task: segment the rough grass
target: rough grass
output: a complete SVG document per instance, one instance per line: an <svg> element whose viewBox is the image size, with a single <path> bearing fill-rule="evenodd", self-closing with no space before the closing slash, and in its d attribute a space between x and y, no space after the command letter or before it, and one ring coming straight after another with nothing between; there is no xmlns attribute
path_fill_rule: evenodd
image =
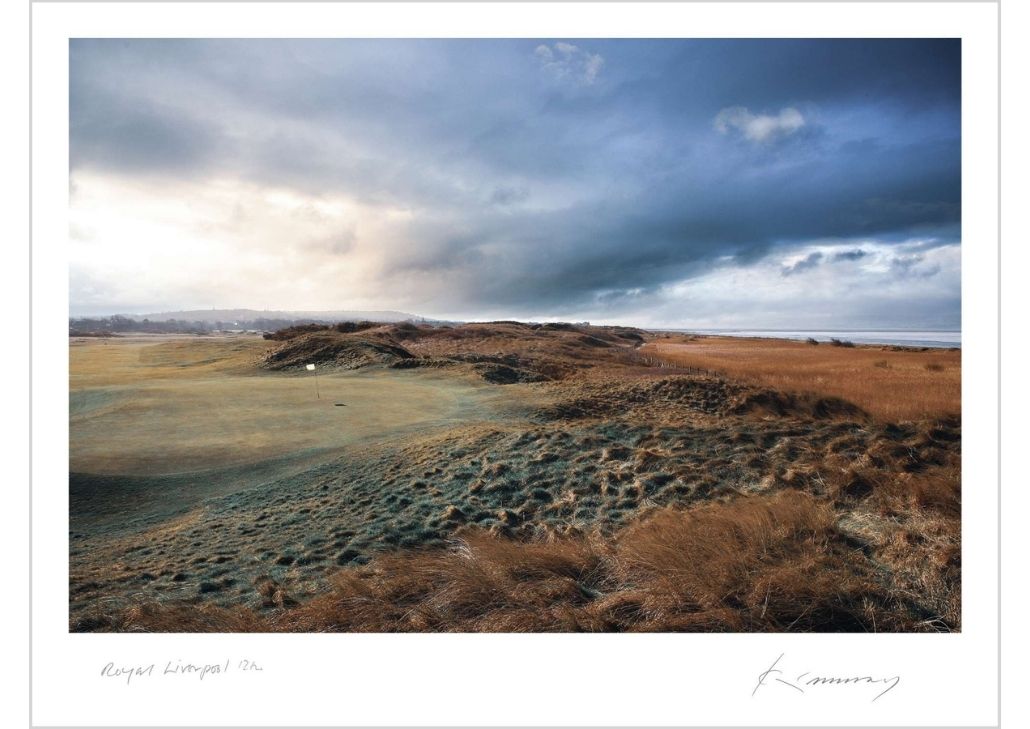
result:
<svg viewBox="0 0 1030 729"><path fill-rule="evenodd" d="M959 414L961 406L961 353L956 350L923 350L870 346L812 346L808 343L783 340L761 340L725 337L683 338L673 336L644 345L640 352L671 365L709 370L739 380L762 385L786 392L812 392L844 399L882 420L891 422L946 417Z"/></svg>
<svg viewBox="0 0 1030 729"><path fill-rule="evenodd" d="M326 593L295 607L274 583L262 585L270 610L153 603L132 606L119 614L97 619L92 629L125 631L196 632L451 631L455 632L628 631L888 631L950 628L941 615L932 620L902 592L888 583L848 543L836 525L836 515L828 505L804 493L792 490L684 509L658 509L611 536L573 534L523 542L472 529L458 534L449 549L388 552L368 565L340 570Z"/></svg>

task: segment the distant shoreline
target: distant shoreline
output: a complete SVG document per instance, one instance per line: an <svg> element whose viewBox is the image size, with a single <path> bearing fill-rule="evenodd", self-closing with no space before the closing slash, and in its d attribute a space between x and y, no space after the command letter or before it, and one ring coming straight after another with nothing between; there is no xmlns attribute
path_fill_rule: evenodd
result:
<svg viewBox="0 0 1030 729"><path fill-rule="evenodd" d="M804 340L811 338L824 343L836 339L846 340L858 344L943 348L961 348L961 332L950 330L782 330L760 329L696 329L655 329L650 331L732 337Z"/></svg>
<svg viewBox="0 0 1030 729"><path fill-rule="evenodd" d="M961 349L961 332L952 330L823 330L733 329L682 328L649 328L637 327L645 331L660 333L692 334L704 336L721 336L741 338L757 338L775 340L802 341L813 339L821 343L828 343L835 339L847 341L857 345L920 347L947 349ZM141 336L158 337L178 336L182 337L227 335L236 336L260 333L261 329L237 329L215 330L200 332L152 332L128 330L117 332L72 330L69 334L70 338L137 337ZM433 322L431 326L444 325Z"/></svg>

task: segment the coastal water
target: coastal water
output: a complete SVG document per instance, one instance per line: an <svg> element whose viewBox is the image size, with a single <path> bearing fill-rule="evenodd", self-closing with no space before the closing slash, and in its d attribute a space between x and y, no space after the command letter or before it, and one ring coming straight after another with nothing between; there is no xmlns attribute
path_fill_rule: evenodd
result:
<svg viewBox="0 0 1030 729"><path fill-rule="evenodd" d="M946 348L961 347L961 331L937 331L929 330L919 331L897 330L774 330L702 329L685 330L677 330L690 333L747 337L760 337L794 339L802 340L813 338L821 342L827 342L834 338L850 341L856 344L875 344Z"/></svg>

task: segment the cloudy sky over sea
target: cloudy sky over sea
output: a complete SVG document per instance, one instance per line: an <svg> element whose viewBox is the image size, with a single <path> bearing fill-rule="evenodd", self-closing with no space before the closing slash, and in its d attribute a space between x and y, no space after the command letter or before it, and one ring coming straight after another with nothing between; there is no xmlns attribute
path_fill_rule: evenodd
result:
<svg viewBox="0 0 1030 729"><path fill-rule="evenodd" d="M960 42L956 40L72 40L70 44L70 296L72 315L212 308L301 309L393 309L451 319L569 319L663 327L894 328L958 329L960 322Z"/></svg>

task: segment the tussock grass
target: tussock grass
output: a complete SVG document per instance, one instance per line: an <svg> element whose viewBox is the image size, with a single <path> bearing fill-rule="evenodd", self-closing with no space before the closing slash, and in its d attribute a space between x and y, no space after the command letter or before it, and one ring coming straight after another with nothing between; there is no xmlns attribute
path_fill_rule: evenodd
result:
<svg viewBox="0 0 1030 729"><path fill-rule="evenodd" d="M876 441L860 458L849 461L846 457L829 456L822 465L820 480L828 497L843 516L844 531L858 540L858 546L888 570L892 594L900 600L920 604L925 615L915 629L940 629L943 625L953 629L961 624L961 473L960 454L955 450L936 447L959 435L954 424L924 424L913 438L900 442L883 439Z"/></svg>
<svg viewBox="0 0 1030 729"><path fill-rule="evenodd" d="M547 631L833 631L918 630L927 612L911 605L911 596L892 593L861 554L850 548L835 525L835 514L827 504L799 491L788 490L683 509L658 509L610 537L574 533L525 542L478 530L462 531L448 550L402 551L381 555L365 567L346 568L335 575L330 591L295 607L276 607L265 610L154 603L132 607L91 628L125 631L306 632L337 631L383 632L404 631L498 632Z"/></svg>

